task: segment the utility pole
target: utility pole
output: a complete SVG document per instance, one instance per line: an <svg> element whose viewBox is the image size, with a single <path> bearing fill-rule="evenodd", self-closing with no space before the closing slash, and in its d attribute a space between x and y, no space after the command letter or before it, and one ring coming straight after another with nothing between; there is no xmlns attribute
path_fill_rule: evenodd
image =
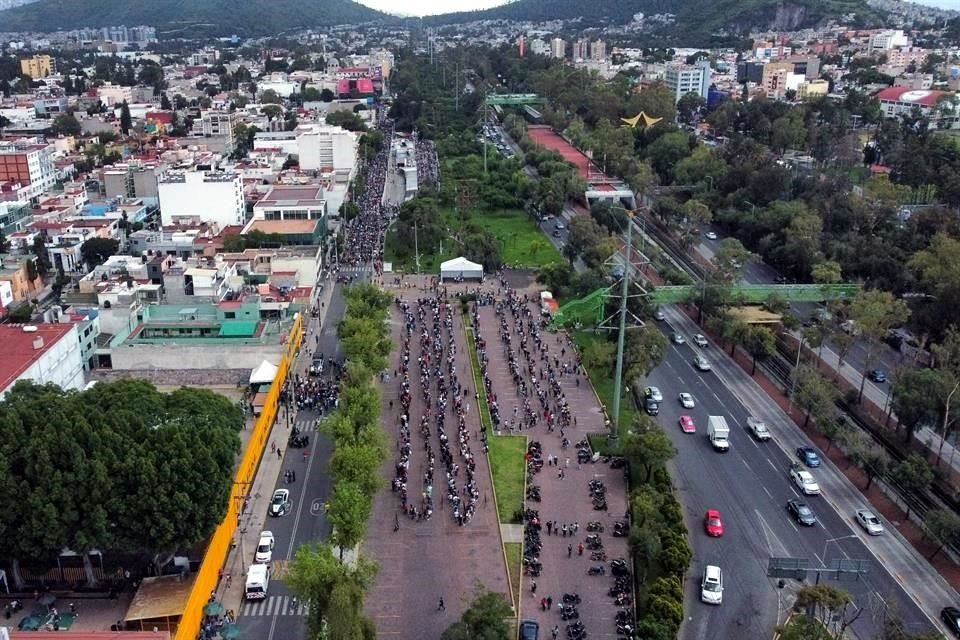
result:
<svg viewBox="0 0 960 640"><path fill-rule="evenodd" d="M418 235L417 224L416 221L414 225L415 241L415 255L416 271L419 276L420 273L420 262L418 246Z"/></svg>
<svg viewBox="0 0 960 640"><path fill-rule="evenodd" d="M459 73L458 64L459 63L455 62L455 107L457 112L459 112Z"/></svg>
<svg viewBox="0 0 960 640"><path fill-rule="evenodd" d="M620 414L620 407L622 391L623 363L625 341L627 308L631 266L632 238L632 222L633 212L628 212L628 218L623 276L621 280L621 297L619 315L619 323L612 414L612 418L608 442L611 448L616 449L619 445L619 437L618 433Z"/></svg>

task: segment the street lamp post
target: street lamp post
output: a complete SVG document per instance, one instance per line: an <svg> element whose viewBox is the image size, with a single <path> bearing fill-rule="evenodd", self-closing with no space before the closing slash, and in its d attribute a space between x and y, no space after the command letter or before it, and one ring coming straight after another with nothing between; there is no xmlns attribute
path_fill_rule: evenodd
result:
<svg viewBox="0 0 960 640"><path fill-rule="evenodd" d="M825 542L823 551L820 559L823 570L827 568L826 561L826 551L829 544L835 542L847 539L855 538L859 537L855 534L848 534L848 535L827 539ZM820 584L821 571L817 572L816 584Z"/></svg>

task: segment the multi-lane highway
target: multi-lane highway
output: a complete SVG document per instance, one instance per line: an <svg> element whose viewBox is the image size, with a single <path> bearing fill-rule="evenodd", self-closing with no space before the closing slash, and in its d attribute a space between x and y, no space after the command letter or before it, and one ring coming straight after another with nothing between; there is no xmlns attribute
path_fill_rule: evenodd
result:
<svg viewBox="0 0 960 640"><path fill-rule="evenodd" d="M688 337L687 345L670 345L663 363L644 383L660 387L664 397L658 419L678 451L671 470L679 497L685 508L694 557L687 584L685 639L742 635L749 637L767 636L782 618L798 583L789 581L784 591L766 574L770 556L806 558L810 567L829 565L838 558L870 561L868 575L835 583L853 595L857 606L866 609L851 628L862 639L876 637L886 607L893 607L909 631L921 631L932 626L927 614L937 616L939 609L922 611L887 570L917 562L915 575L899 575L904 580L929 582L931 591L924 599L939 601L939 606L952 604L956 594L941 581L931 578L932 570L911 548L903 548L889 524L884 535L871 540L852 522L855 509L870 507L829 462L813 472L825 495L804 499L789 481L788 470L796 445L802 442L802 434L763 393L740 368L713 344L702 350L688 340L698 329L679 309L669 308L661 327L666 333L675 330ZM705 564L718 564L725 573L724 604L718 608L699 603L699 577ZM708 415L724 415L731 427L731 451L725 455L713 451L705 432ZM801 498L814 509L819 523L813 527L800 527L786 514L785 503L791 498ZM753 440L745 429L747 415L759 415L773 429L773 439L762 444ZM726 530L722 538L707 538L702 523L706 509L720 509ZM681 415L693 415L697 426L696 434L683 433L677 423ZM711 372L699 372L691 362L701 352L714 364ZM683 410L676 397L682 391L694 394L696 408ZM881 559L874 558L871 550L885 554Z"/></svg>

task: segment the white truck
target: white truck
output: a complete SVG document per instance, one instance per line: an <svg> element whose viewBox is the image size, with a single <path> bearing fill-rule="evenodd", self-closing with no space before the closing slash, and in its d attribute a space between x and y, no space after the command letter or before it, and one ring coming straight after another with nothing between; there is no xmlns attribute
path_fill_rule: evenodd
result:
<svg viewBox="0 0 960 640"><path fill-rule="evenodd" d="M761 420L750 415L747 419L747 427L753 437L759 441L765 441L770 440L771 434L765 423Z"/></svg>
<svg viewBox="0 0 960 640"><path fill-rule="evenodd" d="M730 444L728 439L730 431L724 416L708 416L707 435L714 449L720 452L728 452Z"/></svg>

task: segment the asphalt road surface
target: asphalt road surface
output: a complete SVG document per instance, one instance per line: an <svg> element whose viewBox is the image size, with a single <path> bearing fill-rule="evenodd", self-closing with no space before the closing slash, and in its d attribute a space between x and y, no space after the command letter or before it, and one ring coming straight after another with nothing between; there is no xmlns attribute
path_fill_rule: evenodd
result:
<svg viewBox="0 0 960 640"><path fill-rule="evenodd" d="M303 605L299 603L294 607L291 593L284 583L283 578L300 545L325 540L330 533L324 506L331 490L331 482L328 467L333 445L326 436L319 432L312 432L307 456L304 460L303 449L287 448L282 467L296 472L296 483L286 484L282 474L275 488L289 488L292 507L283 517L267 518L266 526L274 533L275 543L272 565L273 574L267 598L263 601L243 602L237 623L242 632L240 637L267 640L304 640L306 636ZM344 313L343 285L337 283L331 278L326 286L335 286L322 323L318 341L311 335L309 347L330 357L339 358L341 354L336 328ZM314 410L301 410L290 415L290 424L308 432L322 415ZM290 431L282 409L274 430L273 439L285 438ZM296 369L302 376L309 362L306 357L300 356ZM263 496L259 504L269 505L270 496Z"/></svg>
<svg viewBox="0 0 960 640"><path fill-rule="evenodd" d="M686 622L681 635L686 640L716 637L768 637L785 616L784 603L790 600L766 574L770 556L808 558L812 567L828 565L837 557L869 561L869 573L860 579L848 578L839 583L823 578L853 594L858 607L867 608L851 628L860 639L876 637L886 605L894 606L910 632L929 629L928 619L871 554L852 530L851 514L839 514L821 497L801 497L786 474L791 460L773 440L758 444L745 431L747 411L714 373L697 371L691 361L699 351L711 360L722 357L716 344L700 350L689 342L685 345L670 345L663 364L650 375L646 383L660 387L664 397L657 419L679 451L672 464L672 475L685 510L694 557L686 584ZM724 603L718 607L699 603L699 581L704 565L717 564L725 571ZM725 454L714 452L706 436L708 415L725 415L731 430L731 450ZM814 511L819 521L815 527L800 527L786 514L785 503L790 498L802 498ZM711 508L720 509L726 530L722 538L707 538L703 528L704 512ZM697 433L683 433L678 424L680 415L691 415L696 421ZM682 409L676 397L683 391L692 393L697 404L693 410ZM798 589L799 583L788 580L784 592ZM659 323L661 330L670 331L666 323Z"/></svg>

